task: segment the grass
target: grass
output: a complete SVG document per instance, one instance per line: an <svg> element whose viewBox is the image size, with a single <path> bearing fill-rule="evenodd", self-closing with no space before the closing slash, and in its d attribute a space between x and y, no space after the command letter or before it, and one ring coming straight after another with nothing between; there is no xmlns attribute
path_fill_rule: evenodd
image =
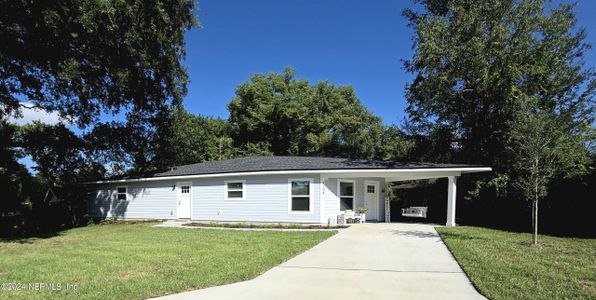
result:
<svg viewBox="0 0 596 300"><path fill-rule="evenodd" d="M193 230L177 228L155 228L148 224L114 224L91 226L64 231L55 236L40 238L6 239L0 241L0 290L0 299L46 299L50 298L71 299L138 299L235 282L253 278L274 266L308 249L331 236L335 232L265 232L259 231ZM60 282L62 290L54 291L44 288L40 291L30 290L29 283L53 283L55 289ZM16 283L25 284L24 290L8 291ZM65 290L67 283L77 284L76 290Z"/></svg>
<svg viewBox="0 0 596 300"><path fill-rule="evenodd" d="M337 225L329 226L314 224L309 225L301 224L289 224L273 223L269 224L261 223L218 223L212 222L208 223L198 222L193 222L191 223L185 224L182 226L197 227L211 227L234 228L244 228L267 229L311 229L315 230L326 229L337 229L348 228L348 225Z"/></svg>
<svg viewBox="0 0 596 300"><path fill-rule="evenodd" d="M510 232L474 227L460 227L452 228L438 227L437 230L451 251L477 288L487 297L494 300L507 299L596 299L596 239L566 238L546 236L539 236L539 246L531 246L531 234Z"/></svg>

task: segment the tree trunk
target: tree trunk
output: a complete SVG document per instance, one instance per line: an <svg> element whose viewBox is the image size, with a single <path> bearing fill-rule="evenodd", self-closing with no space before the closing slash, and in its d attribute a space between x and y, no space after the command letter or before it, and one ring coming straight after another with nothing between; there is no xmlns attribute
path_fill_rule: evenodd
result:
<svg viewBox="0 0 596 300"><path fill-rule="evenodd" d="M534 220L533 227L533 244L536 245L537 245L538 239L538 199L536 199L534 200L533 209L533 222Z"/></svg>
<svg viewBox="0 0 596 300"><path fill-rule="evenodd" d="M531 201L531 231L529 232L533 233L534 231L534 219L535 215L534 217L535 202L533 201Z"/></svg>

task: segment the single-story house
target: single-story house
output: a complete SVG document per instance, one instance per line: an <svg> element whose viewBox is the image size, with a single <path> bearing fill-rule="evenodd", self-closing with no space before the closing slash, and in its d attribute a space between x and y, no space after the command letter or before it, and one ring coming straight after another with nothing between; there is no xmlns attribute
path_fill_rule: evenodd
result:
<svg viewBox="0 0 596 300"><path fill-rule="evenodd" d="M335 223L339 215L348 210L357 211L359 207L367 207L366 220L389 221L389 202L386 196L386 183L407 180L439 178L448 177L448 197L447 226L455 226L456 178L467 173L491 171L489 167L469 165L424 163L408 163L389 161L356 160L340 158L284 156L239 158L186 165L173 168L168 171L143 177L105 180L89 183L90 199L89 212L91 216L104 218L115 217L125 219L180 219L202 221L311 223L327 224Z"/></svg>

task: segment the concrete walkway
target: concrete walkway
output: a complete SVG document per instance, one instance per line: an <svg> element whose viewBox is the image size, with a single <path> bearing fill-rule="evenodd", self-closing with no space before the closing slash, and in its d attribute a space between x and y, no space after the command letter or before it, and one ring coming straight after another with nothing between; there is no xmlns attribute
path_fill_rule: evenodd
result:
<svg viewBox="0 0 596 300"><path fill-rule="evenodd" d="M232 300L245 299L359 299L486 299L477 292L452 256L432 226L419 224L385 223L355 225L300 255L272 269L253 280L167 296L159 299L228 299Z"/></svg>

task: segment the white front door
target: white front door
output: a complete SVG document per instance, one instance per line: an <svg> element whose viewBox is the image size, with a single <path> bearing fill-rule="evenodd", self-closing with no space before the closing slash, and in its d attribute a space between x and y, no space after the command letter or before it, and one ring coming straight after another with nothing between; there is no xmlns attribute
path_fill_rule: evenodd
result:
<svg viewBox="0 0 596 300"><path fill-rule="evenodd" d="M182 219L186 219L191 217L191 183L177 183L177 218Z"/></svg>
<svg viewBox="0 0 596 300"><path fill-rule="evenodd" d="M371 181L365 181L365 205L368 210L366 213L366 219L371 220L379 220L378 214L379 206L379 182Z"/></svg>

